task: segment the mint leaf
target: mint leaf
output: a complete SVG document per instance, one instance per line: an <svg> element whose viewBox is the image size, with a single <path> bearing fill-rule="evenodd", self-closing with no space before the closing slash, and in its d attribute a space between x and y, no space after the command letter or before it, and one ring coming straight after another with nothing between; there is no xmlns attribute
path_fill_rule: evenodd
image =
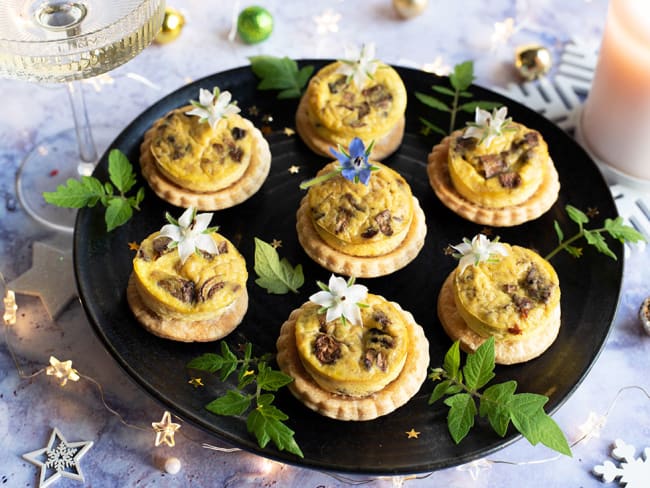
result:
<svg viewBox="0 0 650 488"><path fill-rule="evenodd" d="M473 61L465 61L455 66L453 71L449 77L452 87L459 91L467 90L470 86L474 79L473 68Z"/></svg>
<svg viewBox="0 0 650 488"><path fill-rule="evenodd" d="M93 207L105 195L104 188L100 182L93 177L86 176L82 176L80 180L68 179L65 186L60 184L55 192L44 192L43 196L46 202L61 207L72 208Z"/></svg>
<svg viewBox="0 0 650 488"><path fill-rule="evenodd" d="M282 423L281 421L271 416L267 416L268 412L266 408L258 408L250 413L247 419L247 428L249 432L254 434L259 444L263 449L271 439L279 450L285 450L301 457L305 457L294 439L295 432Z"/></svg>
<svg viewBox="0 0 650 488"><path fill-rule="evenodd" d="M458 444L468 433L471 428L474 424L474 419L477 413L476 406L472 397L466 393L460 393L447 398L444 403L450 407L447 419L448 428L453 440Z"/></svg>
<svg viewBox="0 0 650 488"><path fill-rule="evenodd" d="M255 282L261 287L265 289L272 294L284 294L290 291L297 293L299 288L304 282L304 277L300 263L294 269L285 258L280 261L277 251L269 244L255 237L255 258L254 269L258 277Z"/></svg>
<svg viewBox="0 0 650 488"><path fill-rule="evenodd" d="M214 373L220 370L224 362L223 357L217 354L211 353L206 353L192 360L185 366L188 368Z"/></svg>
<svg viewBox="0 0 650 488"><path fill-rule="evenodd" d="M463 369L466 387L472 391L477 390L481 388L494 378L495 357L494 346L494 338L490 337L480 345L474 353L467 356L466 364Z"/></svg>
<svg viewBox="0 0 650 488"><path fill-rule="evenodd" d="M231 390L229 390L225 395L210 402L204 407L209 411L218 415L229 416L236 416L241 415L247 411L250 406L250 397L241 394L241 393Z"/></svg>
<svg viewBox="0 0 650 488"><path fill-rule="evenodd" d="M127 222L132 216L133 210L128 201L120 198L113 198L109 200L105 213L105 220L107 231L109 232Z"/></svg>
<svg viewBox="0 0 650 488"><path fill-rule="evenodd" d="M633 227L623 224L623 218L619 216L615 219L606 219L604 225L605 230L614 238L622 242L638 242L646 240L644 236Z"/></svg>
<svg viewBox="0 0 650 488"><path fill-rule="evenodd" d="M305 66L299 72L297 63L287 57L262 56L249 56L253 73L261 80L257 87L259 90L281 90L277 98L299 98L303 89L314 70L314 66Z"/></svg>
<svg viewBox="0 0 650 488"><path fill-rule="evenodd" d="M510 381L494 385L487 388L483 393L480 400L479 414L483 417L487 416L490 424L497 434L502 437L505 436L510 420L510 413L508 405L516 389L517 385L516 381Z"/></svg>
<svg viewBox="0 0 650 488"><path fill-rule="evenodd" d="M109 176L111 181L119 191L123 194L127 192L132 188L136 181L135 173L128 159L124 153L117 149L113 149L109 152L108 165Z"/></svg>

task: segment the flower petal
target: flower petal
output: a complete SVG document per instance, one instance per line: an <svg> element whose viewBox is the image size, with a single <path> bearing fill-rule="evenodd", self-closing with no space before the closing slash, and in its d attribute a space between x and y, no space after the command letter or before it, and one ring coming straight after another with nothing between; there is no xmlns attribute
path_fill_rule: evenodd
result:
<svg viewBox="0 0 650 488"><path fill-rule="evenodd" d="M167 237L176 242L181 239L181 233L179 227L173 224L166 224L161 228L160 232L159 237Z"/></svg>
<svg viewBox="0 0 650 488"><path fill-rule="evenodd" d="M188 207L184 212L178 220L180 228L185 229L186 229L191 225L193 216L194 216L195 211L194 207Z"/></svg>
<svg viewBox="0 0 650 488"><path fill-rule="evenodd" d="M343 308L342 304L340 302L336 303L327 309L326 318L326 322L329 322L328 323L340 318L343 314Z"/></svg>
<svg viewBox="0 0 650 488"><path fill-rule="evenodd" d="M321 306L322 307L331 307L334 301L331 293L326 291L320 291L314 294L309 297L309 301Z"/></svg>
<svg viewBox="0 0 650 488"><path fill-rule="evenodd" d="M357 304L347 300L342 306L343 310L342 313L348 321L355 325L362 325L362 319L361 315L360 310Z"/></svg>
<svg viewBox="0 0 650 488"><path fill-rule="evenodd" d="M341 277L336 276L332 274L330 278L328 283L328 287L332 295L336 297L341 297L345 296L348 289L347 283L345 279Z"/></svg>
<svg viewBox="0 0 650 488"><path fill-rule="evenodd" d="M195 246L193 242L187 240L183 240L179 242L178 249L180 260L183 265L187 259L195 252Z"/></svg>
<svg viewBox="0 0 650 488"><path fill-rule="evenodd" d="M211 105L212 105L213 101L214 98L213 93L206 89L202 88L200 88L199 95L199 103L204 106L207 107Z"/></svg>
<svg viewBox="0 0 650 488"><path fill-rule="evenodd" d="M355 284L348 288L346 295L346 300L356 305L357 304L364 301L367 297L368 290L366 286L357 284Z"/></svg>
<svg viewBox="0 0 650 488"><path fill-rule="evenodd" d="M210 234L199 234L195 239L195 247L199 249L212 255L218 254L218 248L216 244Z"/></svg>
<svg viewBox="0 0 650 488"><path fill-rule="evenodd" d="M362 140L358 137L354 137L350 143L349 147L349 151L351 158L364 157L365 160L365 146Z"/></svg>
<svg viewBox="0 0 650 488"><path fill-rule="evenodd" d="M202 232L207 229L213 217L213 213L203 213L195 215L195 221L194 228L196 232Z"/></svg>

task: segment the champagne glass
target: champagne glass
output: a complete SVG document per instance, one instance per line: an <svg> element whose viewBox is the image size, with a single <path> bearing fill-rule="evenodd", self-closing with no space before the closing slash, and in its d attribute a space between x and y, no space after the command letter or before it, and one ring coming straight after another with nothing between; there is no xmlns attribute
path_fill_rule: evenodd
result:
<svg viewBox="0 0 650 488"><path fill-rule="evenodd" d="M68 179L91 174L98 157L79 80L102 74L128 61L149 45L159 31L164 16L165 0L0 0L0 77L39 82L65 83L73 114L74 130L55 135L45 144L39 144L23 161L17 173L16 186L18 198L25 211L41 223L61 231L73 231L76 210L47 205L41 193L54 190Z"/></svg>

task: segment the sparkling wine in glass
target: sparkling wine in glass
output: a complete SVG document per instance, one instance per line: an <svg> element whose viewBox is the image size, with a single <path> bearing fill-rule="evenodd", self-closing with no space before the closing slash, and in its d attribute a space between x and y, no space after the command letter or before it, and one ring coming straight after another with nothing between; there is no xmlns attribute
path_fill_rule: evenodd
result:
<svg viewBox="0 0 650 488"><path fill-rule="evenodd" d="M159 30L164 16L165 0L0 0L0 77L39 82L65 83L72 110L75 128L56 135L36 147L23 161L17 175L16 185L18 198L24 209L38 221L59 230L72 231L76 211L52 206L45 203L41 193L54 190L68 179L90 174L97 161L97 152L79 80L92 77L116 68L134 57L150 44Z"/></svg>

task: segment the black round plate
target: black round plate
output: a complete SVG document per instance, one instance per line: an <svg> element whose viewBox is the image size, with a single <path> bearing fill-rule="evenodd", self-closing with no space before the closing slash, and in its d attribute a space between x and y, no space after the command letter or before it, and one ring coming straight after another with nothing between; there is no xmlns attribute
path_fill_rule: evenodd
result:
<svg viewBox="0 0 650 488"><path fill-rule="evenodd" d="M280 461L318 469L352 473L385 474L427 472L459 464L487 455L519 437L513 430L500 439L482 419L458 446L453 442L446 427L446 407L440 402L430 406L427 401L435 384L427 380L414 398L392 414L367 422L341 422L322 417L303 406L285 389L277 393L277 406L289 415L289 423L304 454L304 459L277 450L271 443L262 450L246 429L245 418L216 416L203 407L233 385L205 377L206 387L197 389L188 383L189 374L184 365L202 353L218 351L218 343L186 344L157 338L139 326L126 304L125 291L134 253L127 243L140 240L163 225L165 210L178 217L183 211L162 201L148 188L142 208L127 224L107 234L101 208L83 209L79 212L74 235L75 268L80 296L90 322L106 347L130 376L177 415L237 446ZM256 90L258 80L246 66L207 77L176 90L145 111L120 134L111 147L121 149L137 167L143 134L157 118L197 97L200 87L211 90L215 86L231 91L245 115L265 131L273 156L271 173L259 192L240 206L215 213L212 223L237 246L248 262L250 305L243 323L226 339L232 347L250 340L257 354L274 351L279 328L291 312L316 291L315 280L327 281L330 273L312 262L297 242L294 216L303 193L297 185L312 175L330 159L315 156L296 135L286 135L282 129L293 126L297 100L276 100L275 93ZM421 116L445 128L448 124L448 114L427 108L414 97L415 92L431 93L432 84L448 86L448 79L411 69L397 68L407 87L409 99L405 139L397 152L384 162L405 176L426 214L428 232L423 250L409 266L387 277L361 280L371 290L401 304L423 327L430 343L431 367L439 366L451 343L442 330L436 314L436 299L442 282L456 262L443 252L446 246L476 235L483 227L464 220L442 206L429 186L425 169L427 154L439 137L421 135ZM556 342L539 358L517 366L497 367L495 381L517 380L520 391L548 395L547 411L552 412L571 394L590 369L604 343L615 314L622 276L622 259L613 260L587 247L579 261L562 253L551 260L560 277L562 293L562 327ZM596 208L601 212L595 220L616 216L616 208L606 184L589 156L561 130L534 111L491 91L472 85L473 99L498 101L506 104L513 119L542 132L560 174L561 193L554 207L539 219L513 228L494 230L502 241L533 248L545 254L558 244L552 224L556 219L569 235L575 228L563 209L569 203L582 209ZM304 266L305 282L299 294L271 295L254 284L254 237L282 240L280 255ZM108 180L106 153L94 173L99 179ZM302 60L299 65L323 66L324 60ZM418 439L408 439L404 433L412 428L421 433ZM622 245L616 241L611 248L622 258ZM301 166L298 175L287 171L291 165Z"/></svg>

